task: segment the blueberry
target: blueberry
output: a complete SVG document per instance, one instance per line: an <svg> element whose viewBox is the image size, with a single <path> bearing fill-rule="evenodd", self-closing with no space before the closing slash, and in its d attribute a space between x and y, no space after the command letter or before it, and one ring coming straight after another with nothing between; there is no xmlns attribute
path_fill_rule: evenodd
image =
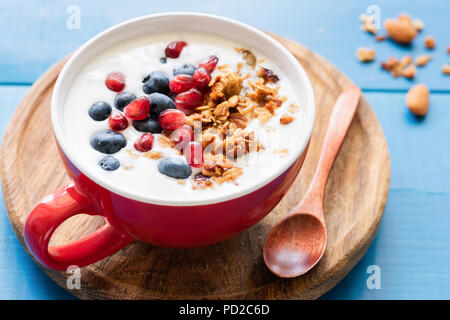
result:
<svg viewBox="0 0 450 320"><path fill-rule="evenodd" d="M130 103L137 98L136 97L134 94L127 92L123 92L119 94L115 97L115 99L114 104L117 109L121 111Z"/></svg>
<svg viewBox="0 0 450 320"><path fill-rule="evenodd" d="M99 161L99 166L103 169L107 171L113 171L119 168L120 167L120 163L119 160L112 156L107 156L105 157Z"/></svg>
<svg viewBox="0 0 450 320"><path fill-rule="evenodd" d="M151 118L156 119L161 112L168 109L173 109L177 108L173 100L169 97L163 94L159 93L153 93L149 95L148 94L148 98L150 103L150 114Z"/></svg>
<svg viewBox="0 0 450 320"><path fill-rule="evenodd" d="M161 57L160 59L160 63L165 64L167 63L167 58L165 57Z"/></svg>
<svg viewBox="0 0 450 320"><path fill-rule="evenodd" d="M164 94L168 94L170 93L169 84L169 78L164 72L158 71L153 71L147 76L143 79L143 90L146 94L150 94L156 92L158 92Z"/></svg>
<svg viewBox="0 0 450 320"><path fill-rule="evenodd" d="M182 64L174 68L173 73L174 76L180 74L182 74L193 75L196 69L197 68L193 65L189 64Z"/></svg>
<svg viewBox="0 0 450 320"><path fill-rule="evenodd" d="M137 130L141 132L161 133L162 129L157 120L149 117L143 120L134 120L133 123L133 127Z"/></svg>
<svg viewBox="0 0 450 320"><path fill-rule="evenodd" d="M91 118L96 121L102 121L107 119L111 113L112 109L110 105L105 102L101 101L93 104L90 108L88 113Z"/></svg>
<svg viewBox="0 0 450 320"><path fill-rule="evenodd" d="M90 143L93 148L98 151L107 154L112 154L117 152L128 144L124 136L120 133L114 131L108 130L101 130L93 134L90 140Z"/></svg>
<svg viewBox="0 0 450 320"><path fill-rule="evenodd" d="M189 177L192 173L191 168L182 158L166 158L161 160L158 164L158 169L161 174L178 179L185 179Z"/></svg>

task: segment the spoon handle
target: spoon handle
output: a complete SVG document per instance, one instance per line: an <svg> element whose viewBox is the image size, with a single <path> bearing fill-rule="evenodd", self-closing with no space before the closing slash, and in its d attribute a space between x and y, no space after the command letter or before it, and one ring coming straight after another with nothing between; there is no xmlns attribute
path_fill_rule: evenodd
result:
<svg viewBox="0 0 450 320"><path fill-rule="evenodd" d="M335 104L324 140L317 168L311 184L304 198L298 206L291 211L291 213L298 212L303 212L316 213L320 215L321 220L323 220L323 199L328 177L335 159L343 142L351 123L359 102L361 91L356 85L352 85L340 94Z"/></svg>

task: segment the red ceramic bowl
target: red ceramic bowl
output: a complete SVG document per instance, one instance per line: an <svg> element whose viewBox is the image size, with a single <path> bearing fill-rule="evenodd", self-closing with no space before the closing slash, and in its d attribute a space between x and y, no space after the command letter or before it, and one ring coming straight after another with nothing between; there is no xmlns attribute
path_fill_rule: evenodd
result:
<svg viewBox="0 0 450 320"><path fill-rule="evenodd" d="M211 15L191 13L169 13L142 17L118 25L96 36L77 51L66 64L55 85L51 104L52 125L61 156L72 182L43 199L30 213L24 227L24 237L29 250L42 265L55 269L63 270L72 265L82 267L101 260L137 240L164 247L183 248L206 246L226 239L252 226L269 213L289 189L299 172L305 158L314 123L315 107L311 85L303 69L294 57L277 42L265 34L251 27L232 20ZM69 89L79 70L94 57L107 48L124 40L151 33L179 31L204 33L206 29L208 33L241 43L262 53L277 64L299 91L304 118L299 129L299 137L296 145L289 148L288 159L272 174L233 194L224 197L218 194L205 201L177 202L145 197L128 193L117 186L106 183L91 173L88 165L79 154L68 145L62 126L62 108ZM108 223L91 234L77 241L59 246L49 246L49 241L53 233L60 224L69 218L80 213L103 216Z"/></svg>

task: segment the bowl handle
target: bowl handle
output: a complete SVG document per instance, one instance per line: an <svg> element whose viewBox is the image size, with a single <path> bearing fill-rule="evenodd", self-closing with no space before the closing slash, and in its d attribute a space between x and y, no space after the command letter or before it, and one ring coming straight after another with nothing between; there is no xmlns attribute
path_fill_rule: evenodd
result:
<svg viewBox="0 0 450 320"><path fill-rule="evenodd" d="M67 244L55 246L49 246L49 242L52 235L59 225L69 218L80 213L92 214L92 200L87 197L78 191L73 182L71 182L45 198L33 208L26 221L24 227L24 239L28 248L38 262L47 267L58 270L65 270L70 266L82 267L98 261L116 252L134 241L132 237L107 223L92 233L76 241Z"/></svg>

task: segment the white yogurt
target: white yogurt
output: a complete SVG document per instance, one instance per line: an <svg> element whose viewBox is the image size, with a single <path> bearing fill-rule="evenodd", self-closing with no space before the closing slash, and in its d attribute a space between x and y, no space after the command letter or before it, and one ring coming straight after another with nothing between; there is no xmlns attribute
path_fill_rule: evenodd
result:
<svg viewBox="0 0 450 320"><path fill-rule="evenodd" d="M301 107L294 115L296 119L288 125L281 125L279 121L281 115L288 114L289 106L293 103L301 106L301 98L297 96L293 86L277 66L256 51L239 44L207 35L184 33L176 34L161 34L137 38L113 47L97 57L82 69L73 83L67 97L64 109L64 128L70 147L77 151L91 167L91 173L106 183L113 185L125 193L131 193L139 197L157 198L162 202L175 199L179 202L186 202L194 200L205 201L217 194L225 196L255 184L276 171L288 159L276 150L290 149L301 137L299 133L306 122L304 111ZM122 133L128 141L127 146L113 155L120 161L121 167L114 171L105 171L97 164L105 155L93 149L89 142L93 133L99 130L108 129L108 121L93 121L88 114L89 106L98 101L107 101L114 109L114 100L116 93L107 89L104 82L107 75L112 72L120 72L126 76L126 87L124 91L133 93L137 96L145 95L142 89L142 79L152 71L161 70L171 77L175 66L181 63L197 64L212 54L219 58L219 65L228 64L234 72L238 62L243 61L240 53L236 52L235 48L243 48L251 50L259 60L264 59L261 65L272 70L279 76L280 96L286 97L287 101L276 111L276 115L264 124L257 119L250 121L246 129L255 131L257 139L266 149L262 152L253 152L238 160L237 165L243 167L243 175L233 182L227 182L210 188L193 190L188 177L185 184L180 184L177 180L161 174L157 168L158 161L141 156L135 158L130 156L126 149L138 154L133 145L142 132L135 130L131 124ZM178 59L167 59L166 65L160 62L167 44L181 39L188 43ZM160 145L155 133L155 142L152 150L161 152L164 157L181 157L175 150ZM246 66L242 73L250 71L254 74L254 70ZM268 128L276 128L276 132L269 132ZM193 169L193 175L198 171Z"/></svg>

